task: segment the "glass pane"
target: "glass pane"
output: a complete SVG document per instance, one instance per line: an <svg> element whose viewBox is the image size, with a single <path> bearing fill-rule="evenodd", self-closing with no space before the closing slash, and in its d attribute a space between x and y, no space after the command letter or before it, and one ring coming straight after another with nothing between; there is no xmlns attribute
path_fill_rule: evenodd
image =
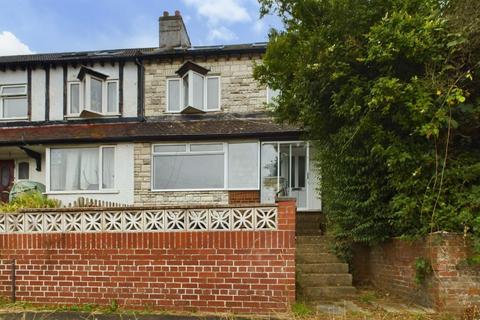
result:
<svg viewBox="0 0 480 320"><path fill-rule="evenodd" d="M115 149L112 147L106 147L102 149L102 189L110 189L114 188L115 172L115 158L114 160Z"/></svg>
<svg viewBox="0 0 480 320"><path fill-rule="evenodd" d="M184 144L180 145L158 145L154 146L154 152L158 153L163 152L186 152L186 145Z"/></svg>
<svg viewBox="0 0 480 320"><path fill-rule="evenodd" d="M189 78L187 74L183 79L183 103L184 107L190 106L189 105Z"/></svg>
<svg viewBox="0 0 480 320"><path fill-rule="evenodd" d="M108 96L107 111L108 112L118 112L118 107L117 94L118 92L117 87L117 83L115 82L109 82L107 85Z"/></svg>
<svg viewBox="0 0 480 320"><path fill-rule="evenodd" d="M3 101L3 118L14 118L27 117L28 113L28 104L26 96L21 98L4 98Z"/></svg>
<svg viewBox="0 0 480 320"><path fill-rule="evenodd" d="M214 77L216 78L207 78L207 110L217 110L219 107L219 78Z"/></svg>
<svg viewBox="0 0 480 320"><path fill-rule="evenodd" d="M26 94L26 86L21 85L23 86L14 86L2 87L2 94L7 95L13 95Z"/></svg>
<svg viewBox="0 0 480 320"><path fill-rule="evenodd" d="M102 81L98 80L94 78L91 78L91 84L90 86L91 90L90 95L91 93L91 110L94 111L101 113L102 111Z"/></svg>
<svg viewBox="0 0 480 320"><path fill-rule="evenodd" d="M29 163L27 162L20 162L18 165L18 179L22 180L26 180L29 179Z"/></svg>
<svg viewBox="0 0 480 320"><path fill-rule="evenodd" d="M209 151L223 151L223 144L191 144L190 147L190 151L194 152Z"/></svg>
<svg viewBox="0 0 480 320"><path fill-rule="evenodd" d="M99 155L98 148L69 148L67 149L51 149L50 158L50 187L52 191L65 191L88 190L99 190Z"/></svg>
<svg viewBox="0 0 480 320"><path fill-rule="evenodd" d="M3 166L1 167L0 176L0 180L1 186L6 187L8 187L10 184L10 168L7 166Z"/></svg>
<svg viewBox="0 0 480 320"><path fill-rule="evenodd" d="M172 112L180 111L180 80L168 80L168 111L174 111Z"/></svg>
<svg viewBox="0 0 480 320"><path fill-rule="evenodd" d="M204 80L203 76L193 73L193 107L203 110L204 108Z"/></svg>
<svg viewBox="0 0 480 320"><path fill-rule="evenodd" d="M290 144L280 144L280 154L279 177L279 183L280 187L279 191L281 196L285 196L289 195L289 191L291 186L290 181Z"/></svg>
<svg viewBox="0 0 480 320"><path fill-rule="evenodd" d="M270 88L267 88L267 102L270 103L275 102L276 98L279 96L280 92L279 90L274 90Z"/></svg>
<svg viewBox="0 0 480 320"><path fill-rule="evenodd" d="M78 84L71 84L70 87L70 113L74 114L78 114L79 112L79 108L80 102L79 104L80 92L80 85Z"/></svg>
<svg viewBox="0 0 480 320"><path fill-rule="evenodd" d="M290 196L295 197L297 201L297 208L306 208L307 206L306 174L306 145L302 143L296 144L291 144L291 153L290 157L291 161L291 168L292 174L291 173L290 192L286 195Z"/></svg>
<svg viewBox="0 0 480 320"><path fill-rule="evenodd" d="M277 151L278 146L275 142L274 144L263 144L261 148L261 197L263 203L274 203L275 199L276 193L278 189L277 185L278 181L277 173L278 161L278 155Z"/></svg>
<svg viewBox="0 0 480 320"><path fill-rule="evenodd" d="M154 156L154 189L160 190L165 189L203 189L224 188L224 154L212 154L210 155L174 155Z"/></svg>
<svg viewBox="0 0 480 320"><path fill-rule="evenodd" d="M229 174L228 179L230 188L258 188L258 144L254 142L252 143L241 143L229 144L228 149L229 166L228 169Z"/></svg>

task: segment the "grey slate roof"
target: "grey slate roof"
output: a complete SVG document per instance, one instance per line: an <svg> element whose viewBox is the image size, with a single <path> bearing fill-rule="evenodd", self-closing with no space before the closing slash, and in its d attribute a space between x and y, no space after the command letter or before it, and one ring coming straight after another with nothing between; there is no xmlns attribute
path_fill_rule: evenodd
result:
<svg viewBox="0 0 480 320"><path fill-rule="evenodd" d="M0 56L0 66L11 65L43 63L81 62L90 61L132 60L136 58L153 58L186 56L207 55L213 55L249 53L263 53L266 49L266 43L252 43L250 44L243 44L212 46L198 46L187 48L161 49L157 47L149 48L134 48L107 50L88 51L76 52L51 53L27 55L5 56Z"/></svg>

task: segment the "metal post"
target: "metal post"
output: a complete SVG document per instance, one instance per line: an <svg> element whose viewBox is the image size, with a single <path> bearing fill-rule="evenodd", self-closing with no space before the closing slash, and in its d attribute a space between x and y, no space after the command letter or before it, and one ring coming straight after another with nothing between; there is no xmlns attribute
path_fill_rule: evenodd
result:
<svg viewBox="0 0 480 320"><path fill-rule="evenodd" d="M15 303L16 301L16 262L14 258L12 261L12 273L11 277L12 287L12 302Z"/></svg>

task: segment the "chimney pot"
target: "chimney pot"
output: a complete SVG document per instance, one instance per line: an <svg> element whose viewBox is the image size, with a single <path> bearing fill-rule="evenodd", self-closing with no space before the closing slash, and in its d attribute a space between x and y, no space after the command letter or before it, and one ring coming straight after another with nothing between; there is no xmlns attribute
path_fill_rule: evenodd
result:
<svg viewBox="0 0 480 320"><path fill-rule="evenodd" d="M178 10L175 11L175 16L181 16L180 11Z"/></svg>
<svg viewBox="0 0 480 320"><path fill-rule="evenodd" d="M169 12L168 11L164 11L163 14L164 17L168 17L169 16Z"/></svg>

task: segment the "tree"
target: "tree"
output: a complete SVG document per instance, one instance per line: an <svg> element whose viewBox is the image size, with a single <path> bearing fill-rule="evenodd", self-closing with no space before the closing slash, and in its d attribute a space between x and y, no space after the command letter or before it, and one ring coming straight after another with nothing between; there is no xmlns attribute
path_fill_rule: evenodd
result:
<svg viewBox="0 0 480 320"><path fill-rule="evenodd" d="M420 236L436 230L466 232L480 239L480 39L480 3L476 0L261 0L261 14L275 13L283 20L284 30L271 30L268 48L262 63L255 68L255 77L262 83L282 92L276 102L270 105L277 119L304 127L309 138L315 141L321 178L321 192L330 230L341 247L347 248L353 243L373 244L393 236Z"/></svg>

